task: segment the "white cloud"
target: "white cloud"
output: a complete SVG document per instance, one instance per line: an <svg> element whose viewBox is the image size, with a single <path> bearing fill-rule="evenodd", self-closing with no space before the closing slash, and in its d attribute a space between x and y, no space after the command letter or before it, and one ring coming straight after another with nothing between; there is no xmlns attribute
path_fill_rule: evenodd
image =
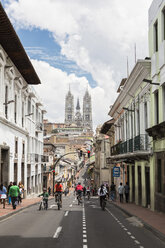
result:
<svg viewBox="0 0 165 248"><path fill-rule="evenodd" d="M134 65L134 45L136 42L137 50L137 58L145 58L148 54L147 42L148 28L148 8L153 0L106 0L102 1L98 0L30 0L10 0L10 3L6 9L10 17L17 27L31 28L36 27L41 29L45 29L51 32L57 42L60 43L62 55L64 55L69 59L75 61L80 68L90 73L97 84L96 89L91 89L93 97L93 104L95 123L100 123L108 119L107 113L110 104L112 104L116 96L115 91L122 77L126 77L126 58L128 55L130 68ZM76 83L80 83L80 89L88 81L84 78L78 78L74 75L69 75L59 70L49 67L50 71L50 82L54 81L53 88L48 92L53 94L54 88L54 98L56 98L56 110L61 104L61 100L58 94L62 94L64 100L64 89L66 89L63 80L68 84L68 80L73 81L73 87L78 87ZM37 62L37 70L41 76L46 77L43 81L48 82L47 76L42 75L42 71L40 71L43 66L42 62ZM51 117L57 118L57 111L50 108L48 111ZM45 104L49 103L53 106L53 102L50 103L50 98L47 98ZM40 94L45 93L44 87ZM102 103L98 105L98 99ZM57 87L57 81L60 85ZM48 64L43 65L48 67ZM76 88L75 91L79 90Z"/></svg>

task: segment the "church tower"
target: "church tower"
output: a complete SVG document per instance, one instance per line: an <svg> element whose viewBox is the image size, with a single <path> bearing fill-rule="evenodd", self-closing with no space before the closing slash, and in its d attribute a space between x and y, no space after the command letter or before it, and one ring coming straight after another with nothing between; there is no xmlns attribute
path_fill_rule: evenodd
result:
<svg viewBox="0 0 165 248"><path fill-rule="evenodd" d="M75 123L78 127L82 127L83 126L82 123L82 119L80 111L80 107L79 98L77 100L76 112L75 117Z"/></svg>
<svg viewBox="0 0 165 248"><path fill-rule="evenodd" d="M92 111L91 96L89 94L88 89L87 89L83 98L83 124L84 128L92 130L93 129L92 126Z"/></svg>
<svg viewBox="0 0 165 248"><path fill-rule="evenodd" d="M65 103L65 124L69 125L73 123L74 123L74 98L72 94L71 95L70 87L67 96L66 94Z"/></svg>

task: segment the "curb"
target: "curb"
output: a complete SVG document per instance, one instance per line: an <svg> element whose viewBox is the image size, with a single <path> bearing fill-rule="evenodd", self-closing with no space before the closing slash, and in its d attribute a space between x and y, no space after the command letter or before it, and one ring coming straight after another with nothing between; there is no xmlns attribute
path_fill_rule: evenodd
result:
<svg viewBox="0 0 165 248"><path fill-rule="evenodd" d="M20 212L24 210L25 209L38 204L41 202L39 201L34 203L33 203L19 209L14 211L13 209L13 212L11 212L0 217L0 222L5 219L13 215L15 215ZM50 200L55 198L53 197L53 195L50 199Z"/></svg>
<svg viewBox="0 0 165 248"><path fill-rule="evenodd" d="M119 209L123 212L130 217L133 216L137 217L143 224L146 229L150 231L161 240L165 242L165 235L161 232L159 231L155 228L147 223L136 215L134 215L129 212L116 204L112 202L108 201L108 203L113 205Z"/></svg>
<svg viewBox="0 0 165 248"><path fill-rule="evenodd" d="M5 219L13 215L15 215L20 212L24 210L25 209L38 204L40 202L37 202L26 206L14 211L13 209L13 212L11 212L0 217L0 222Z"/></svg>

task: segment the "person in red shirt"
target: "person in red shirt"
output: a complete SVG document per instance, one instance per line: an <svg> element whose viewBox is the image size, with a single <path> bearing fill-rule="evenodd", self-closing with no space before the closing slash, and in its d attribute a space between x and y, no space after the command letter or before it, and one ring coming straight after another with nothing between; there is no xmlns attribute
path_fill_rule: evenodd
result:
<svg viewBox="0 0 165 248"><path fill-rule="evenodd" d="M55 191L54 189L55 193L55 202L57 202L57 195L60 194L61 207L62 205L62 199L63 187L61 183L60 182L59 180L56 185L55 183Z"/></svg>
<svg viewBox="0 0 165 248"><path fill-rule="evenodd" d="M79 194L81 198L81 196L83 191L83 187L80 182L79 182L75 189L75 190L77 193L78 196Z"/></svg>

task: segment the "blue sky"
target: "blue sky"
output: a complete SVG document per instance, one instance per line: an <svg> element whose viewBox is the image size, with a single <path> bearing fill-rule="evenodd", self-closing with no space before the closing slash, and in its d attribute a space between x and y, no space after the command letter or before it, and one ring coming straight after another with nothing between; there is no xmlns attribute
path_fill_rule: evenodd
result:
<svg viewBox="0 0 165 248"><path fill-rule="evenodd" d="M113 104L117 96L116 90L122 79L127 76L127 56L129 61L129 72L135 64L134 55L134 48L135 42L137 49L137 59L144 59L148 54L148 10L152 0L127 0L123 1L119 0L104 0L104 2L99 0L14 0L2 0L3 5L26 51L33 63L34 67L42 82L41 86L37 88L46 108L48 119L62 122L64 118L64 100L70 84L76 101L77 97L82 98L87 86L92 97L93 113L93 120L94 126L101 124L111 118L108 115L110 105Z"/></svg>
<svg viewBox="0 0 165 248"><path fill-rule="evenodd" d="M42 30L38 28L34 28L30 30L26 29L18 29L17 32L18 35L28 55L31 59L35 59L48 62L50 65L54 67L62 70L68 73L68 74L72 73L76 73L74 74L79 77L85 76L88 80L91 86L91 87L95 87L96 83L93 79L91 74L87 73L77 66L75 62L67 59L66 56L61 55L61 48L57 42L55 40L50 32L45 30Z"/></svg>

